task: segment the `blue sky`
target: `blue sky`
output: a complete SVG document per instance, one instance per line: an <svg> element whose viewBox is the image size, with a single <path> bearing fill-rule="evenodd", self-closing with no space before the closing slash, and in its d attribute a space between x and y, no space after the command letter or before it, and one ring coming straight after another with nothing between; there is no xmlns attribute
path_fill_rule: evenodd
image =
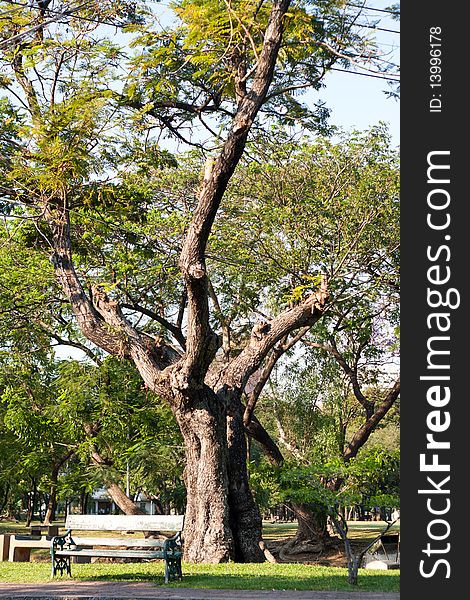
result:
<svg viewBox="0 0 470 600"><path fill-rule="evenodd" d="M327 76L325 88L315 96L325 101L327 106L331 109L330 123L348 129L365 129L382 121L386 122L389 126L393 145L399 145L399 102L386 96L384 90L388 89L385 81L378 79L374 79L348 73L332 73Z"/></svg>
<svg viewBox="0 0 470 600"><path fill-rule="evenodd" d="M382 121L388 123L392 138L392 144L399 145L400 109L399 101L388 97L384 92L390 89L385 80L351 73L331 72L325 78L326 87L317 94L317 98L321 98L331 110L330 122L346 129L365 129ZM399 65L400 52L399 54L400 35L396 32L400 30L400 22L389 17L386 13L370 10L365 13L369 23L379 20L378 27L390 30L376 32L376 41L381 52L388 54L387 59ZM392 4L392 0L367 0L366 5L381 10L386 9ZM353 4L362 4L361 0L348 0Z"/></svg>

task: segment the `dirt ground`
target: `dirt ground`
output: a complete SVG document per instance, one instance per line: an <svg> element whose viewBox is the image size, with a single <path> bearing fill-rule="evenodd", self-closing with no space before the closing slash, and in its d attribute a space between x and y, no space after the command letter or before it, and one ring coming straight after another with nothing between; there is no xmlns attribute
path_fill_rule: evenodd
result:
<svg viewBox="0 0 470 600"><path fill-rule="evenodd" d="M295 562L307 564L326 566L343 567L347 566L344 550L344 546L341 540L334 538L324 554L320 555L314 551L289 553L285 554L281 553L281 549L290 538L282 540L270 541L266 543L268 549L278 562ZM359 552L368 541L362 540L359 542L352 541L351 545L354 553Z"/></svg>

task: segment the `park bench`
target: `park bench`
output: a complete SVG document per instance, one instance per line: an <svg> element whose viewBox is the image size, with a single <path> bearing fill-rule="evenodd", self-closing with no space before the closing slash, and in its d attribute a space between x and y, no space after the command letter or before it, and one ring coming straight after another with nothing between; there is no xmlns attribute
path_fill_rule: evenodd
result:
<svg viewBox="0 0 470 600"><path fill-rule="evenodd" d="M171 579L182 578L181 564L182 550L181 536L184 520L184 515L68 515L65 524L66 534L52 537L50 550L52 565L52 578L59 573L71 575L71 569L70 562L72 557L125 558L150 560L155 559L163 559L165 563L165 584ZM156 539L148 537L83 537L74 533L78 531L121 532L132 533L138 531L166 534L173 533L171 537Z"/></svg>

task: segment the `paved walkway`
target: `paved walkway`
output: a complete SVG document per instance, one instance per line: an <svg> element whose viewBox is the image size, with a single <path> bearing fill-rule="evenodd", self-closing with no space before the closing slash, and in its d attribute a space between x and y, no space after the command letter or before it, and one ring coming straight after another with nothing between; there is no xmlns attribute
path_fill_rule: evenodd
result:
<svg viewBox="0 0 470 600"><path fill-rule="evenodd" d="M182 588L178 589L155 587L148 583L110 582L53 582L41 584L0 584L0 599L5 600L140 600L158 599L169 600L399 600L399 593L351 592L284 591L266 590L211 590Z"/></svg>

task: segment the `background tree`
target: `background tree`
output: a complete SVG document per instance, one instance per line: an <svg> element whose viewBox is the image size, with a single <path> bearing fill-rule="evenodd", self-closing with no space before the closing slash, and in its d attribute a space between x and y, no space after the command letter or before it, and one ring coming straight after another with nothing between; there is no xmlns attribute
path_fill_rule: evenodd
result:
<svg viewBox="0 0 470 600"><path fill-rule="evenodd" d="M64 425L55 413L55 368L51 360L43 356L34 355L28 360L15 360L9 359L7 363L3 362L1 371L2 383L1 387L2 419L2 428L7 441L7 448L13 446L17 453L11 456L7 471L11 477L10 481L27 480L31 482L29 497L27 520L28 525L34 516L35 506L39 506L42 501L39 496L42 491L46 500L45 523L50 523L55 516L60 471L65 468L66 463L75 451L76 438L70 437L64 444Z"/></svg>
<svg viewBox="0 0 470 600"><path fill-rule="evenodd" d="M385 131L378 127L364 135L354 134L337 145L324 141L304 147L286 142L276 149L268 145L261 161L254 155L245 182L239 179L233 205L237 221L243 223L243 215L252 209L256 215L248 250L242 260L265 268L257 277L263 278L269 294L264 307L259 305L253 310L281 310L286 304L295 305L311 288L317 271L329 273L331 301L325 317L310 333L301 329L302 344L327 352L332 362L311 354L306 360L312 363L310 372L316 383L308 394L320 403L331 396L337 398L338 413L335 424L338 449L346 462L355 456L399 397L400 385L396 375L397 331L397 311L399 295L398 259L398 184L396 156L389 148ZM263 387L279 360L291 347L294 337L275 348L264 365L253 377L247 397L244 419L247 429L261 443L273 462L282 462L282 456L273 440L252 416ZM300 524L297 541L313 540L317 546L326 534L326 514L324 510L320 528L305 507L296 506ZM344 400L354 393L356 421L351 422L350 405ZM298 382L287 377L285 392L294 388L302 399ZM357 428L352 438L345 441L348 422ZM297 437L292 445L282 433L279 438L292 451ZM228 256L237 257L235 243ZM363 421L357 419L357 409L362 410ZM256 273L256 265L249 273Z"/></svg>
<svg viewBox="0 0 470 600"><path fill-rule="evenodd" d="M370 496L386 494L389 484L397 485L397 469L392 459L382 462L383 452L395 452L398 447L398 435L397 402L399 394L399 381L393 368L394 347L373 344L370 335L366 344L363 339L360 353L355 345L343 348L338 362L333 353L324 350L322 344L305 340L307 350L301 361L304 365L299 372L290 365L290 372L278 377L279 382L266 393L260 408L260 416L286 457L301 465L311 465L318 470L320 480L326 489L340 494L342 489L351 487L351 476L343 477L341 466L364 461L361 484L356 473L354 487L361 491L361 500L357 502L362 514ZM314 505L303 502L293 505L299 517L299 526L295 540L284 551L308 547L317 552L330 544L327 528L328 504L322 501ZM359 359L354 366L354 377L350 377L349 369L345 370L345 355ZM348 331L348 338L356 341L363 333L357 324ZM273 463L280 465L284 456L277 457L268 446L267 455ZM336 464L334 471L326 476L317 465ZM395 476L387 483L387 463L393 466ZM375 454L365 450L375 445L383 450ZM296 494L289 501L297 502L302 495ZM375 459L376 468L367 468ZM378 343L380 338L375 336L374 343ZM318 354L316 347L321 347L322 352ZM336 339L326 332L332 340ZM365 407L365 398L369 403Z"/></svg>
<svg viewBox="0 0 470 600"><path fill-rule="evenodd" d="M11 355L8 364L2 363L1 428L5 452L2 456L5 469L3 480L6 507L8 494L15 493L15 482L30 482L27 492L31 498L28 522L33 518L34 508L45 502L46 510L40 517L46 524L55 519L58 499L78 500L80 490L89 493L100 487L106 487L111 498L124 512L138 512L132 498L143 492L154 498L162 513L183 499L169 499L169 491L178 491L182 474L182 443L172 415L158 400L142 388L141 380L132 365L108 358L99 367L75 361L29 360L24 357L12 362ZM133 497L128 498L124 492L128 472Z"/></svg>
<svg viewBox="0 0 470 600"><path fill-rule="evenodd" d="M105 486L113 502L126 514L136 514L140 512L133 500L141 491L154 498L161 510L168 504L168 487L177 488L182 472L182 442L171 412L154 395L143 388L141 380L134 367L130 364L109 357L99 366L71 361L63 361L58 382L60 389L58 411L76 430L82 440L78 451L83 466L89 472L94 469L100 473L93 478ZM128 473L130 487L133 492L129 498L125 492Z"/></svg>

